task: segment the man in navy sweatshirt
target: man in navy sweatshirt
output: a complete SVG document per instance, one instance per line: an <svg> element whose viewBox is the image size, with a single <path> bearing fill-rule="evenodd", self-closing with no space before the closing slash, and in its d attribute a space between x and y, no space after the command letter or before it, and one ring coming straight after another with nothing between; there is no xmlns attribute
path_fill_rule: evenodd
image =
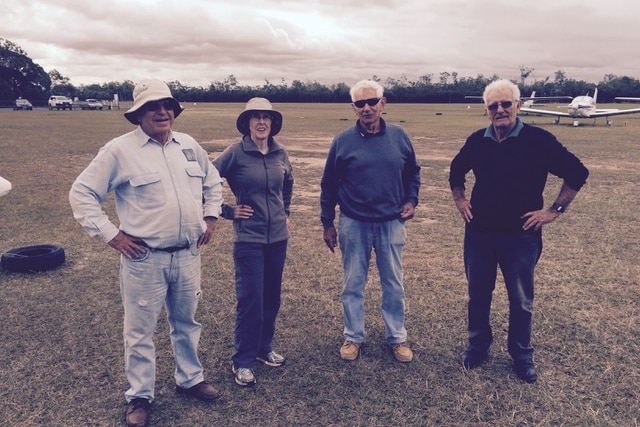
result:
<svg viewBox="0 0 640 427"><path fill-rule="evenodd" d="M342 297L344 328L344 342L340 349L340 355L343 360L356 360L365 339L364 317L364 292L372 249L376 251L376 262L382 286L382 301L381 308L386 330L386 339L398 362L412 362L413 353L407 343L407 332L405 326L405 293L403 283L402 253L406 239L405 221L413 218L418 199L420 183L420 170L410 138L400 126L386 123L381 117L386 101L383 95L383 87L375 81L361 80L350 89L353 111L358 119L355 125L339 133L335 138L328 153L321 183L321 217L324 241L332 252L339 243L343 265L343 287ZM334 225L336 204L340 207L338 232Z"/></svg>

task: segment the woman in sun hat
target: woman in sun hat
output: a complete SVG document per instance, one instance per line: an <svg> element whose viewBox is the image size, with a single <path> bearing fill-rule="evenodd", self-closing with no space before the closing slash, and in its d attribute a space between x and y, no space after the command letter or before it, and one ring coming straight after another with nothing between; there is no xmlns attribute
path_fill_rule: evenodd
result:
<svg viewBox="0 0 640 427"><path fill-rule="evenodd" d="M274 109L266 98L253 98L248 101L244 110L237 118L236 125L242 136L240 141L229 146L213 163L222 177L226 179L236 199L236 206L223 205L222 217L233 220L234 232L234 246L235 282L237 301L233 361L232 369L236 383L241 386L253 385L256 381L252 370L256 360L268 366L277 367L285 363L285 358L274 351L272 347L276 318L280 307L282 278L289 235L288 219L293 187L292 169L286 149L273 138L282 128L282 114Z"/></svg>

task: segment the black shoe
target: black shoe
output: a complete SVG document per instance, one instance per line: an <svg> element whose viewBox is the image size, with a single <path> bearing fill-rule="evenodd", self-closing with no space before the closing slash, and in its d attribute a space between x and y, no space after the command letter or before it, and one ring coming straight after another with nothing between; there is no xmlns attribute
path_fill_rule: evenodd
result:
<svg viewBox="0 0 640 427"><path fill-rule="evenodd" d="M514 369L518 378L527 383L535 383L537 380L537 373L534 365L532 361L514 361Z"/></svg>
<svg viewBox="0 0 640 427"><path fill-rule="evenodd" d="M470 350L466 350L463 355L462 360L462 364L465 369L470 370L474 369L478 367L487 360L488 356L488 352L481 352Z"/></svg>

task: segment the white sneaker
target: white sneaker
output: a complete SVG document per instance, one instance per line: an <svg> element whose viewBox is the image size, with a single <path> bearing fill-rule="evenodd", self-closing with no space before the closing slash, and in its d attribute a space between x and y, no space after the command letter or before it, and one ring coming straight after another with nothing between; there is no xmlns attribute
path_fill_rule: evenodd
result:
<svg viewBox="0 0 640 427"><path fill-rule="evenodd" d="M278 354L274 351L270 351L270 352L264 355L258 355L257 360L262 363L268 366L273 367L279 367L284 364L286 360L283 356Z"/></svg>
<svg viewBox="0 0 640 427"><path fill-rule="evenodd" d="M235 366L232 366L232 370L234 375L235 383L241 386L251 386L256 384L256 380L252 369L248 368L235 368Z"/></svg>

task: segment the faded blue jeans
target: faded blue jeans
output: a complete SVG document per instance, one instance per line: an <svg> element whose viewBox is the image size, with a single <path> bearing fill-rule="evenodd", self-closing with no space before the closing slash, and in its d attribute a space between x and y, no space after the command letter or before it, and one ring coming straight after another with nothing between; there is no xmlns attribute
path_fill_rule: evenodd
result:
<svg viewBox="0 0 640 427"><path fill-rule="evenodd" d="M165 306L170 330L170 336L176 365L174 376L177 385L186 388L193 386L204 380L202 366L196 353L201 332L201 324L195 321L195 314L201 295L201 259L199 251L194 247L170 253L150 249L140 259L127 259L121 255L120 276L120 285L124 311L125 373L130 386L125 395L127 401L137 398L153 399L156 373L155 349L153 336L161 310Z"/></svg>
<svg viewBox="0 0 640 427"><path fill-rule="evenodd" d="M385 222L361 222L340 214L338 230L339 244L342 253L344 286L341 298L343 307L344 335L345 340L361 343L365 341L365 324L364 293L367 280L372 248L376 254L376 261L382 288L381 310L385 326L386 339L389 344L404 343L408 337L405 327L405 294L403 282L402 254L406 239L406 231L404 222L393 220Z"/></svg>
<svg viewBox="0 0 640 427"><path fill-rule="evenodd" d="M533 317L534 287L534 270L542 252L542 239L541 234L504 233L475 231L467 227L464 243L464 260L469 292L468 311L468 328L469 350L478 353L487 352L493 341L492 331L490 323L490 312L493 292L495 287L498 267L502 271L509 301L508 351L514 360L531 361L534 349L531 344Z"/></svg>

